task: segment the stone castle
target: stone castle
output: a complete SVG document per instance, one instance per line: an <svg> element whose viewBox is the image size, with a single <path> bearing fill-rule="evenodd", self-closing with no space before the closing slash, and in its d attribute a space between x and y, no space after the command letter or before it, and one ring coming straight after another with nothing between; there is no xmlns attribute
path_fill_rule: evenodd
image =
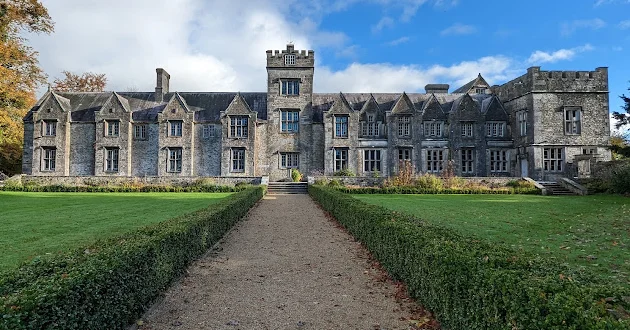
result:
<svg viewBox="0 0 630 330"><path fill-rule="evenodd" d="M589 175L591 162L609 160L611 156L606 147L610 136L609 122L608 68L598 68L593 71L543 71L538 67L530 67L525 74L500 86L491 86L480 76L449 94L449 85L431 84L425 87L426 93L313 93L314 51L295 50L290 43L285 50L267 51L267 92L254 93L194 92L170 92L169 87L170 74L158 68L155 92L47 92L24 118L25 130L23 173L36 176L195 177L215 176L232 177L268 177L273 181L288 178L293 167L305 174L326 175L351 172L358 176L390 176L396 174L402 161L410 161L416 173L440 173L449 165L458 176L525 176L540 180Z"/></svg>

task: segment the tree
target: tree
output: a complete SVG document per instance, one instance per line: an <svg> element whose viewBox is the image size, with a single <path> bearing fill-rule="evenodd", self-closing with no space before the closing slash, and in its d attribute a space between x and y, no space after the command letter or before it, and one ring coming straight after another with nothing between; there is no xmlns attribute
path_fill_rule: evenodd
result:
<svg viewBox="0 0 630 330"><path fill-rule="evenodd" d="M80 76L68 71L63 71L62 73L66 77L62 79L56 78L52 87L53 90L65 92L102 92L106 86L107 80L105 74L100 74L89 72L84 73Z"/></svg>
<svg viewBox="0 0 630 330"><path fill-rule="evenodd" d="M20 173L23 138L23 130L22 119L28 110L35 102L35 91L41 84L45 83L46 77L37 60L38 53L26 44L27 40L21 35L22 32L43 33L51 33L53 29L53 23L45 7L37 0L0 0L0 171L9 174Z"/></svg>
<svg viewBox="0 0 630 330"><path fill-rule="evenodd" d="M611 139L611 146L610 148L613 153L619 156L626 157L630 157L630 143L628 143L628 135L623 135L619 136L613 136ZM613 112L613 117L618 121L614 126L618 129L624 126L630 124L630 97L623 94L619 97L625 102L621 109L624 109L624 112ZM628 90L630 91L630 87Z"/></svg>

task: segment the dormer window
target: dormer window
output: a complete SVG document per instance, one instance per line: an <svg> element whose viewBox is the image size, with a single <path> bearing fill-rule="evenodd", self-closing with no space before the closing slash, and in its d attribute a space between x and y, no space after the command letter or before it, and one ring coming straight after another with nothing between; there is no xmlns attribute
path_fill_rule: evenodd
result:
<svg viewBox="0 0 630 330"><path fill-rule="evenodd" d="M380 135L379 128L379 123L375 121L375 119L374 115L367 115L367 121L363 121L361 124L362 132L362 136L365 137L377 137Z"/></svg>
<svg viewBox="0 0 630 330"><path fill-rule="evenodd" d="M57 122L56 120L44 120L43 123L43 135L46 136L56 136L56 132Z"/></svg>
<svg viewBox="0 0 630 330"><path fill-rule="evenodd" d="M176 137L181 137L183 132L183 121L177 120L173 120L175 121L169 121L169 136Z"/></svg>
<svg viewBox="0 0 630 330"><path fill-rule="evenodd" d="M295 65L295 55L291 54L287 55L286 54L284 58L285 64L286 65Z"/></svg>
<svg viewBox="0 0 630 330"><path fill-rule="evenodd" d="M120 126L120 122L117 120L108 120L106 121L105 122L105 135L111 137L115 137L119 136Z"/></svg>
<svg viewBox="0 0 630 330"><path fill-rule="evenodd" d="M486 94L486 92L487 88L476 88L475 90L476 94Z"/></svg>
<svg viewBox="0 0 630 330"><path fill-rule="evenodd" d="M299 80L282 80L281 83L281 94L284 95L299 95Z"/></svg>

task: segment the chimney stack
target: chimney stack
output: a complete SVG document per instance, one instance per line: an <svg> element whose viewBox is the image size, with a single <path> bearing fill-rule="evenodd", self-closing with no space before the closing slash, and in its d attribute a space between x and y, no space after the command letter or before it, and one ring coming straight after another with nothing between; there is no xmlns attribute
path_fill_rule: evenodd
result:
<svg viewBox="0 0 630 330"><path fill-rule="evenodd" d="M157 81L155 91L155 102L163 102L165 94L169 93L169 85L170 75L162 68L156 68L157 77Z"/></svg>

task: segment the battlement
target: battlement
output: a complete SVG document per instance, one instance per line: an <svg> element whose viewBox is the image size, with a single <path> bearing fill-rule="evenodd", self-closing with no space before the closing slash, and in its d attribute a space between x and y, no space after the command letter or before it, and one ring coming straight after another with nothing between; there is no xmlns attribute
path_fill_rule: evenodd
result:
<svg viewBox="0 0 630 330"><path fill-rule="evenodd" d="M493 89L494 92L504 101L516 98L531 92L608 92L608 68L604 67L599 67L592 71L543 71L538 67L531 67L527 69L527 73Z"/></svg>
<svg viewBox="0 0 630 330"><path fill-rule="evenodd" d="M287 48L283 50L266 50L267 58L267 67L314 67L314 50L295 50L293 44L287 44ZM293 55L295 58L290 61L285 61L285 55Z"/></svg>

